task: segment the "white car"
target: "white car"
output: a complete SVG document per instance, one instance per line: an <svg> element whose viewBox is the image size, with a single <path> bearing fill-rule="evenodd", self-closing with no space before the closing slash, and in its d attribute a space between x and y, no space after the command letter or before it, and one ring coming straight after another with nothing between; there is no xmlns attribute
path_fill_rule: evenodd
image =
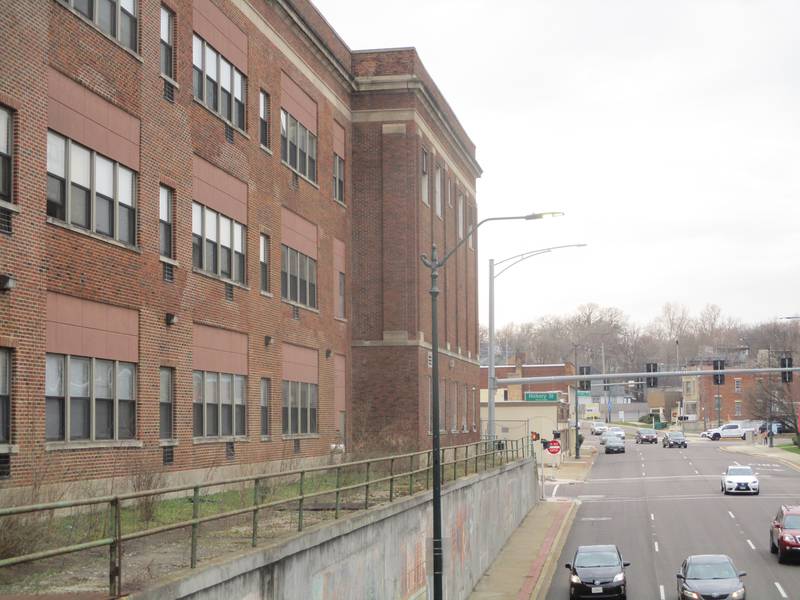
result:
<svg viewBox="0 0 800 600"><path fill-rule="evenodd" d="M600 445L605 445L607 440L612 437L620 439L624 442L624 437L620 436L619 432L610 430L609 430L600 435Z"/></svg>
<svg viewBox="0 0 800 600"><path fill-rule="evenodd" d="M721 490L723 494L738 493L750 493L755 495L759 495L759 480L751 467L743 465L730 465L723 475L721 481Z"/></svg>
<svg viewBox="0 0 800 600"><path fill-rule="evenodd" d="M717 428L701 433L701 437L705 437L712 440L727 439L746 439L746 432L754 433L754 428L745 426L741 423L729 423Z"/></svg>
<svg viewBox="0 0 800 600"><path fill-rule="evenodd" d="M603 423L594 423L593 421L591 431L593 435L599 435L607 431L608 429L607 425Z"/></svg>
<svg viewBox="0 0 800 600"><path fill-rule="evenodd" d="M625 440L625 431L623 428L619 427L612 427L608 429L608 433L613 433L617 435L623 439L621 440Z"/></svg>

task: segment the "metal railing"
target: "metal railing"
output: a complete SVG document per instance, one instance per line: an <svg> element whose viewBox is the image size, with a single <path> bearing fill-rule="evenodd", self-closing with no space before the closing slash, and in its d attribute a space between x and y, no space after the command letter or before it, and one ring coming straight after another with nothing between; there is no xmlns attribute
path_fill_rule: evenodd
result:
<svg viewBox="0 0 800 600"><path fill-rule="evenodd" d="M197 566L197 543L200 524L251 513L251 546L256 547L258 543L258 521L259 511L297 502L297 531L303 531L304 506L308 500L325 496L334 496L334 520L340 517L342 494L364 488L363 510L370 507L370 488L388 482L388 501L393 502L402 492L401 486L407 486L407 495L412 495L425 473L425 490L430 488L432 476L432 450L316 467L215 481L201 484L161 488L116 495L5 508L0 508L0 527L4 517L108 504L109 511L109 535L91 541L68 545L0 560L0 568L54 557L105 546L109 546L109 594L113 597L122 595L122 543L183 528L191 528L190 568ZM443 481L451 481L470 474L488 470L528 456L529 449L525 438L505 441L502 445L485 441L442 448L441 472ZM192 519L127 533L122 530L122 502L179 493L192 491ZM199 516L202 489L252 483L252 505L207 516ZM275 478L297 477L299 494L266 502L264 483ZM335 487L305 494L304 489L309 474L335 472ZM342 470L362 467L364 471L364 480L353 484L342 485ZM388 465L388 475L373 477L378 466L385 470ZM407 461L408 470L395 472L396 465Z"/></svg>

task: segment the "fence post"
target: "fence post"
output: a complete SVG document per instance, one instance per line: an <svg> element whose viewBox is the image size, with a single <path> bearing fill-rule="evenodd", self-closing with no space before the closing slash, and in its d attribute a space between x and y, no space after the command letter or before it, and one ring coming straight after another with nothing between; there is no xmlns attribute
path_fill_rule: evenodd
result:
<svg viewBox="0 0 800 600"><path fill-rule="evenodd" d="M394 483L393 472L394 458L390 458L390 482L389 499L391 503L393 501L394 491Z"/></svg>
<svg viewBox="0 0 800 600"><path fill-rule="evenodd" d="M115 518L116 522L115 528L116 546L116 573L117 579L116 583L117 591L116 589L117 595L121 595L122 585L122 579L123 575L122 570L122 537L121 514L121 507L119 499L117 497L116 502L117 506Z"/></svg>
<svg viewBox="0 0 800 600"><path fill-rule="evenodd" d="M432 452L428 452L426 470L426 480L425 484L426 490L429 489L430 482L430 478L432 471Z"/></svg>
<svg viewBox="0 0 800 600"><path fill-rule="evenodd" d="M454 482L458 477L457 476L458 454L458 448L456 445L453 449L453 478Z"/></svg>
<svg viewBox="0 0 800 600"><path fill-rule="evenodd" d="M413 495L414 481L414 453L410 457L409 491L409 495Z"/></svg>
<svg viewBox="0 0 800 600"><path fill-rule="evenodd" d="M191 568L195 568L197 563L197 537L199 524L195 522L192 524L191 539L191 553L190 564ZM200 490L199 486L195 486L193 492L192 520L196 520L199 515Z"/></svg>
<svg viewBox="0 0 800 600"><path fill-rule="evenodd" d="M340 492L339 487L340 489L341 473L341 467L337 465L336 472L336 482L335 505L335 519L339 519L340 499Z"/></svg>
<svg viewBox="0 0 800 600"><path fill-rule="evenodd" d="M478 447L479 449L479 443L478 441L475 445L475 471L476 475L478 472L478 468L479 452Z"/></svg>
<svg viewBox="0 0 800 600"><path fill-rule="evenodd" d="M440 464L440 474L441 482L443 483L446 481L445 476L446 448L441 449Z"/></svg>
<svg viewBox="0 0 800 600"><path fill-rule="evenodd" d="M257 508L260 503L260 479L256 478L254 481L253 501L254 507L252 518L252 547L257 547L258 527L258 522L257 518L259 509Z"/></svg>
<svg viewBox="0 0 800 600"><path fill-rule="evenodd" d="M370 466L369 460L366 464L366 476L365 495L365 499L364 508L367 509L368 507L369 496Z"/></svg>
<svg viewBox="0 0 800 600"><path fill-rule="evenodd" d="M109 546L109 595L113 597L119 595L118 584L118 577L116 565L116 522L117 524L116 515L119 509L119 503L117 498L110 500L109 507L109 537L113 538L112 542Z"/></svg>
<svg viewBox="0 0 800 600"><path fill-rule="evenodd" d="M465 478L468 474L469 462L469 445L465 445L465 453L464 463L465 465L464 474Z"/></svg>
<svg viewBox="0 0 800 600"><path fill-rule="evenodd" d="M299 495L300 497L298 507L299 512L298 515L298 531L302 531L303 527L303 520L304 488L304 479L305 471L301 471L300 475L299 490Z"/></svg>

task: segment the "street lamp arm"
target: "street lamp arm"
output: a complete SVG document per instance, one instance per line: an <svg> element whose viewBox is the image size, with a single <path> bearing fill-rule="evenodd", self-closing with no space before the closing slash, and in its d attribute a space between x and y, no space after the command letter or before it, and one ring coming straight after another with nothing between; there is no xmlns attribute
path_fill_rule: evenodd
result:
<svg viewBox="0 0 800 600"><path fill-rule="evenodd" d="M546 249L522 255L517 256L519 257L512 257L517 259L516 261L506 266L501 270L494 275L495 280L503 273L517 264L529 258L539 255L552 252L550 249ZM495 263L496 266L499 263Z"/></svg>
<svg viewBox="0 0 800 600"><path fill-rule="evenodd" d="M572 244L562 245L528 251L499 261L494 262L495 266L499 265L518 258L525 258L549 251L566 248L579 247L584 247L588 245L584 243Z"/></svg>

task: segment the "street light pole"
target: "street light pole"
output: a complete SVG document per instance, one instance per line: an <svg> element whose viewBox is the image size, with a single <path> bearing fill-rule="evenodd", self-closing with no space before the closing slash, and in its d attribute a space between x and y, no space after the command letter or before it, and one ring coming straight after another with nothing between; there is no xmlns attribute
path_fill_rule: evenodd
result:
<svg viewBox="0 0 800 600"><path fill-rule="evenodd" d="M423 254L421 258L422 263L431 270L431 319L432 329L431 336L432 358L432 396L431 400L432 452L433 487L432 494L433 530L432 550L433 560L433 600L444 600L443 589L443 559L441 505L441 447L439 417L439 393L438 326L437 301L439 293L438 282L438 270L443 267L456 250L470 238L478 227L487 222L501 220L531 220L564 213L532 213L528 215L509 217L492 217L482 220L469 230L465 236L449 251L440 259L436 244L432 244L430 258Z"/></svg>
<svg viewBox="0 0 800 600"><path fill-rule="evenodd" d="M494 298L494 281L508 269L529 258L555 250L573 247L583 247L587 244L570 244L534 250L519 254L496 262L492 259L489 260L489 353L488 376L488 412L487 435L491 440L495 440L495 406L496 384L495 359ZM503 267L495 276L495 266L509 262L515 261ZM558 216L564 213L544 213L543 216Z"/></svg>

